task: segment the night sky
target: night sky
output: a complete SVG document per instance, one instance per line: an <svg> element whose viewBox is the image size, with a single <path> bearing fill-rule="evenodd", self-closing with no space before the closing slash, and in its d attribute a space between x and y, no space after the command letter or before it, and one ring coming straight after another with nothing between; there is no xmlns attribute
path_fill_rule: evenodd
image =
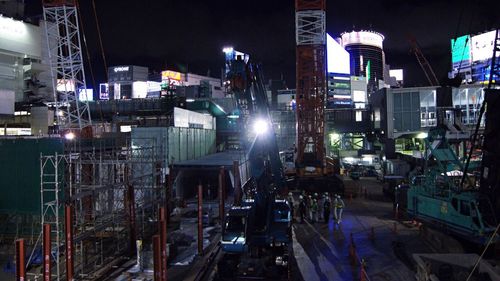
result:
<svg viewBox="0 0 500 281"><path fill-rule="evenodd" d="M295 43L294 0L253 0L249 1L203 0L198 1L186 0L140 1L94 0L100 25L104 48L108 66L132 64L146 66L155 71L170 69L220 77L223 60L222 47L229 45L242 52L249 53L254 60L263 64L266 79L278 79L282 75L290 88L295 88ZM427 81L414 56L409 53L409 45L405 39L410 33L416 38L439 79L444 80L450 67L450 39L456 36L480 33L500 26L500 3L494 0L445 1L441 0L334 1L327 0L327 32L334 37L345 31L371 29L385 35L384 48L387 63L393 68L405 68L405 82L407 86L426 86ZM94 74L94 80L98 83L105 80L104 64L100 52L91 0L80 0L81 13ZM40 1L27 0L27 15L36 16L42 13ZM88 84L92 82L92 77L87 77Z"/></svg>

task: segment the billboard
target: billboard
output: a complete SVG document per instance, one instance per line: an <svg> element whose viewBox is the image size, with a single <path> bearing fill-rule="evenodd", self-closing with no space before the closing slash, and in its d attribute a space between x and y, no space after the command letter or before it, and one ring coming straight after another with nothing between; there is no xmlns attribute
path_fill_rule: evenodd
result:
<svg viewBox="0 0 500 281"><path fill-rule="evenodd" d="M104 100L108 100L109 98L109 87L107 83L101 83L99 86L99 99Z"/></svg>
<svg viewBox="0 0 500 281"><path fill-rule="evenodd" d="M5 17L0 14L0 49L9 52L40 58L42 57L42 45L40 42L41 38L41 28L37 26L12 19L12 18Z"/></svg>
<svg viewBox="0 0 500 281"><path fill-rule="evenodd" d="M81 101L93 101L93 89L83 89L83 88L78 90L78 99Z"/></svg>
<svg viewBox="0 0 500 281"><path fill-rule="evenodd" d="M460 64L460 62L465 61L470 61L471 59L471 44L470 35L465 35L455 39L451 39L452 65L457 63ZM464 65L462 64L462 66L466 66Z"/></svg>
<svg viewBox="0 0 500 281"><path fill-rule="evenodd" d="M483 61L491 59L493 53L493 49L495 37L495 31L491 31L486 33L480 34L472 37L471 51L472 53L472 61L474 62Z"/></svg>
<svg viewBox="0 0 500 281"><path fill-rule="evenodd" d="M327 33L326 48L327 46L327 73L333 73L350 74L350 56L348 52Z"/></svg>
<svg viewBox="0 0 500 281"><path fill-rule="evenodd" d="M390 77L394 77L398 82L403 80L404 75L403 74L403 69L390 69L389 72Z"/></svg>

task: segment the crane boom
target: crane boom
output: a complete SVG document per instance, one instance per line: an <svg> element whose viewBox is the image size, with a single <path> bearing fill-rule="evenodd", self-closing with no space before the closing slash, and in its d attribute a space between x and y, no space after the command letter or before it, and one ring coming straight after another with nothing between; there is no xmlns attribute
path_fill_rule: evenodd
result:
<svg viewBox="0 0 500 281"><path fill-rule="evenodd" d="M415 38L411 36L407 39L411 46L411 51L415 56L426 77L428 81L431 86L439 86L439 82L436 76L434 71L426 58L422 52L420 47Z"/></svg>

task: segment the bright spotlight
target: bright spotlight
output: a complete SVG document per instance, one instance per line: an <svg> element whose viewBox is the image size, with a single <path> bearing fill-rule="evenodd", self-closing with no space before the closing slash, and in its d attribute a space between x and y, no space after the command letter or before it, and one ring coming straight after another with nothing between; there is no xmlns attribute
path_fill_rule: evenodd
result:
<svg viewBox="0 0 500 281"><path fill-rule="evenodd" d="M225 47L224 46L223 51L225 54L232 53L234 51L233 47Z"/></svg>
<svg viewBox="0 0 500 281"><path fill-rule="evenodd" d="M257 119L259 120L256 120L253 127L254 127L254 132L259 135L262 134L266 133L268 129L268 124L265 120L261 119Z"/></svg>
<svg viewBox="0 0 500 281"><path fill-rule="evenodd" d="M69 132L64 135L64 136L66 140L73 140L75 138L75 134L73 132Z"/></svg>

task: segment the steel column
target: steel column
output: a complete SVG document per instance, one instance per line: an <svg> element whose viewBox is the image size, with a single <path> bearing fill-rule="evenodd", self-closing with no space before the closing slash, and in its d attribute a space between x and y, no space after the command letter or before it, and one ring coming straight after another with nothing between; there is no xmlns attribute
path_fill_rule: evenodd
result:
<svg viewBox="0 0 500 281"><path fill-rule="evenodd" d="M16 249L16 281L25 281L26 279L26 275L25 252L25 248L24 239L19 239L15 241Z"/></svg>
<svg viewBox="0 0 500 281"><path fill-rule="evenodd" d="M65 207L65 222L66 248L66 280L71 281L73 280L74 272L74 266L73 243L73 221L74 207L68 203Z"/></svg>
<svg viewBox="0 0 500 281"><path fill-rule="evenodd" d="M166 249L167 237L167 233L166 212L165 208L161 207L159 209L159 231L160 239L161 261L160 267L161 271L161 279L162 281L166 281L167 279L167 253Z"/></svg>
<svg viewBox="0 0 500 281"><path fill-rule="evenodd" d="M129 225L130 253L131 257L136 255L136 230L135 205L135 201L134 190L133 185L129 184L127 187L127 206Z"/></svg>
<svg viewBox="0 0 500 281"><path fill-rule="evenodd" d="M236 206L241 206L242 194L243 196L242 191L240 179L239 168L239 161L235 160L234 162L233 160L233 166L234 186L234 205Z"/></svg>
<svg viewBox="0 0 500 281"><path fill-rule="evenodd" d="M51 281L51 228L50 224L44 224L43 227L43 242L42 246L43 250L43 281Z"/></svg>
<svg viewBox="0 0 500 281"><path fill-rule="evenodd" d="M224 196L225 190L225 168L222 166L219 171L219 213L220 223L222 227L224 226L225 208L225 200Z"/></svg>
<svg viewBox="0 0 500 281"><path fill-rule="evenodd" d="M202 206L203 202L202 203L203 197L203 187L200 183L198 186L198 254L201 255L203 254L203 210Z"/></svg>
<svg viewBox="0 0 500 281"><path fill-rule="evenodd" d="M161 240L159 235L153 235L153 267L154 281L162 281L161 274Z"/></svg>

